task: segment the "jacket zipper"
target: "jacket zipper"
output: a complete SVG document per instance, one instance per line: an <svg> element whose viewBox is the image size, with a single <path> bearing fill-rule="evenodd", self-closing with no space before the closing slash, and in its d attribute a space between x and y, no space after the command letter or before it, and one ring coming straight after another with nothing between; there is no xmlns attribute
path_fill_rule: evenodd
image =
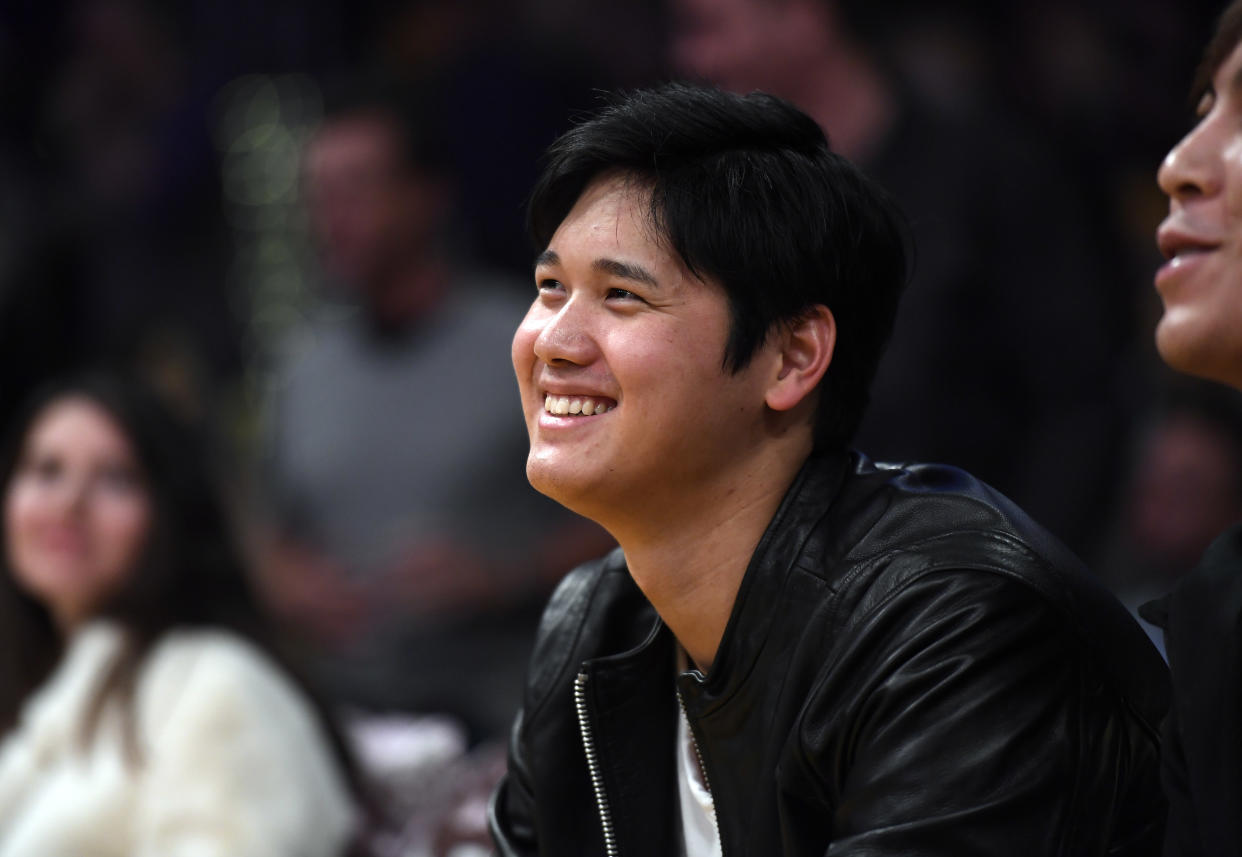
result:
<svg viewBox="0 0 1242 857"><path fill-rule="evenodd" d="M607 796L605 792L603 782L590 725L586 701L586 684L589 676L584 669L578 673L575 683L574 694L577 715L590 777L600 816L607 857L619 857Z"/></svg>

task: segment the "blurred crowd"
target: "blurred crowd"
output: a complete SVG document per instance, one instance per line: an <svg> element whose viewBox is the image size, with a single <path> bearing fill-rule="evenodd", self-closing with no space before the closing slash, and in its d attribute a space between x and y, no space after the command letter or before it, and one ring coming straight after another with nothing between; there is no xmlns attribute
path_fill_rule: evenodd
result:
<svg viewBox="0 0 1242 857"><path fill-rule="evenodd" d="M511 334L533 293L521 208L545 146L609 92L681 77L785 96L821 122L835 147L881 181L905 209L917 247L915 269L857 446L877 458L943 461L962 466L1004 491L1075 549L1132 607L1165 590L1193 566L1212 536L1242 515L1242 401L1226 390L1170 379L1150 344L1159 306L1150 281L1159 259L1152 236L1167 204L1153 178L1161 157L1191 124L1186 89L1220 4L1214 0L937 0L591 0L324 0L308 4L269 0L7 0L0 9L0 427L10 432L21 403L49 379L84 366L112 366L141 377L206 438L207 456L280 651L351 733L363 767L392 784L391 854L443 853L482 834L480 796L493 779L541 605L564 570L609 548L607 534L535 493L524 480L525 433L508 356Z"/></svg>

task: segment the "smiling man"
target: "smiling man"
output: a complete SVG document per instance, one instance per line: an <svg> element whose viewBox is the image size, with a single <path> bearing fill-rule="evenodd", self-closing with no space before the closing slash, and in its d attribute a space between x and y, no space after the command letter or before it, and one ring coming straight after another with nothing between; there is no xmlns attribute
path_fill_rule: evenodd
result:
<svg viewBox="0 0 1242 857"><path fill-rule="evenodd" d="M529 207L538 294L513 340L513 357L530 436L527 476L538 489L607 528L621 548L570 573L545 612L512 742L509 770L492 800L492 832L503 855L768 855L1153 854L1163 826L1156 727L1163 714L1166 681L1159 658L1121 607L1086 577L1076 560L1007 500L959 470L930 465L882 466L849 449L906 275L903 221L886 194L830 149L814 121L779 99L674 85L628 96L555 143Z"/></svg>
<svg viewBox="0 0 1242 857"><path fill-rule="evenodd" d="M1198 101L1198 123L1169 153L1157 173L1160 186L1170 198L1169 214L1158 230L1157 243L1167 260L1154 279L1165 308L1155 334L1160 355L1173 368L1242 390L1242 1L1227 6L1204 55L1194 86ZM1144 616L1165 628L1165 642L1173 678L1173 702L1165 730L1165 782L1170 804L1166 857L1240 857L1242 851L1242 733L1238 719L1242 706L1242 526L1233 526L1214 542L1196 568L1169 597L1144 608Z"/></svg>

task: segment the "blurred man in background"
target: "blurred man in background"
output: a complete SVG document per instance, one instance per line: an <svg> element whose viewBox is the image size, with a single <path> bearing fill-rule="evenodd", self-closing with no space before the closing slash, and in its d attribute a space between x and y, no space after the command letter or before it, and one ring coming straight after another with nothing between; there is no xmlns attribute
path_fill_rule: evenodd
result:
<svg viewBox="0 0 1242 857"><path fill-rule="evenodd" d="M335 701L372 709L448 713L465 723L473 739L495 736L506 727L515 708L532 626L531 604L558 569L574 559L574 536L597 533L531 491L521 468L525 441L507 356L509 338L526 305L523 291L471 270L451 246L454 186L433 133L433 108L406 93L383 89L347 97L332 107L305 152L304 168L309 220L329 280L340 288L340 302L311 324L290 352L271 396L266 463L272 525L265 579L267 592L307 656L309 669Z"/></svg>
<svg viewBox="0 0 1242 857"><path fill-rule="evenodd" d="M1196 566L1208 546L1223 529L1242 518L1242 398L1236 391L1184 378L1181 383L1170 386L1140 432L1123 490L1123 498L1098 570L1123 603L1136 614L1140 605L1166 594ZM1140 617L1140 622L1163 654L1163 633Z"/></svg>

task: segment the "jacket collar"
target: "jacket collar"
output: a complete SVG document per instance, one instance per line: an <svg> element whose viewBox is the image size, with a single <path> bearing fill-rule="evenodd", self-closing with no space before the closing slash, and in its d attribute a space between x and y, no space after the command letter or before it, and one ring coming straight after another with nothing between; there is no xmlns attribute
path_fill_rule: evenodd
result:
<svg viewBox="0 0 1242 857"><path fill-rule="evenodd" d="M788 489L776 513L766 529L749 562L709 676L700 682L701 703L711 707L727 700L751 672L778 617L779 595L790 573L797 563L815 526L828 512L840 489L851 463L851 453L816 453L806 460Z"/></svg>
<svg viewBox="0 0 1242 857"><path fill-rule="evenodd" d="M723 635L710 675L698 682L698 694L719 703L727 699L751 671L778 616L779 595L790 572L798 561L815 526L827 513L839 491L854 454L841 452L812 455L806 460L791 484L750 559ZM631 675L654 658L672 670L671 635L653 612L640 611L635 620L652 623L642 643L629 650L598 659L594 662L605 669L615 668ZM638 591L631 578L627 584ZM652 648L660 649L659 655L653 655Z"/></svg>

